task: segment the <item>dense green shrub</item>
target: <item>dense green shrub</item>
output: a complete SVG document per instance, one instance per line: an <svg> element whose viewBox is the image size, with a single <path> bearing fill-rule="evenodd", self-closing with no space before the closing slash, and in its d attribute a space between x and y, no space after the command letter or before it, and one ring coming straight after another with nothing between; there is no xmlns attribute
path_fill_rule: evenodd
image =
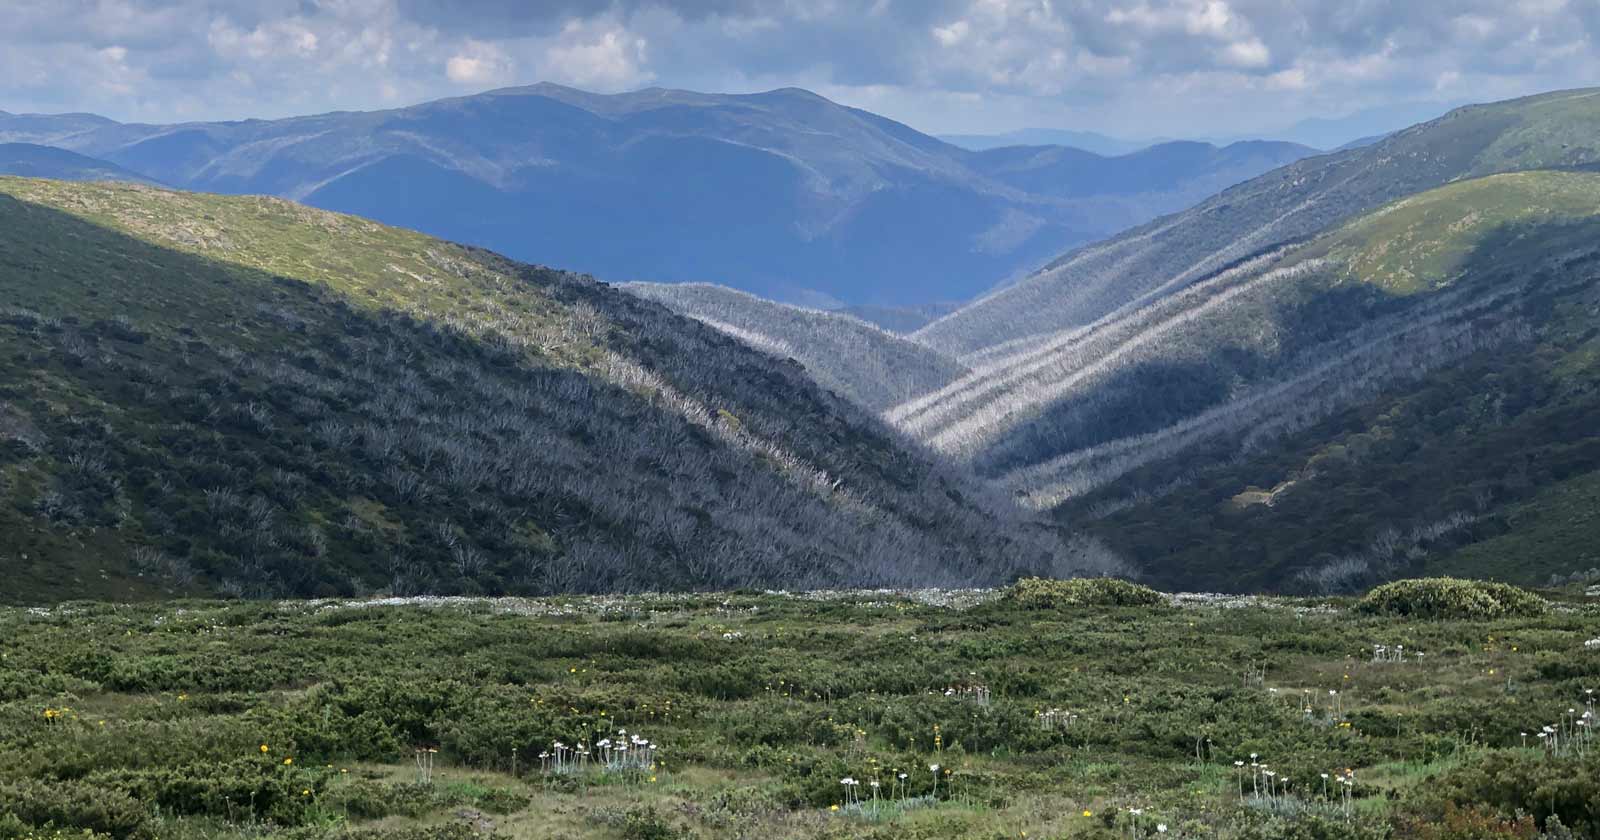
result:
<svg viewBox="0 0 1600 840"><path fill-rule="evenodd" d="M688 832L675 825L658 813L654 806L632 810L625 817L622 827L622 837L626 840L678 840L689 836Z"/></svg>
<svg viewBox="0 0 1600 840"><path fill-rule="evenodd" d="M1490 619L1508 617L1536 616L1545 613L1548 603L1530 592L1499 582L1462 580L1451 578L1423 578L1397 581L1377 587L1360 600L1355 607L1358 611L1370 614L1442 619Z"/></svg>
<svg viewBox="0 0 1600 840"><path fill-rule="evenodd" d="M1532 815L1523 814L1511 820L1477 808L1461 808L1450 802L1446 807L1442 820L1420 819L1408 822L1404 827L1420 840L1538 840L1540 833Z"/></svg>
<svg viewBox="0 0 1600 840"><path fill-rule="evenodd" d="M93 840L107 836L94 833L86 829L40 828L28 825L12 815L0 812L0 840Z"/></svg>
<svg viewBox="0 0 1600 840"><path fill-rule="evenodd" d="M385 826L373 828L354 828L329 824L308 825L273 835L278 840L491 840L502 835L480 833L473 824L462 821L410 826Z"/></svg>
<svg viewBox="0 0 1600 840"><path fill-rule="evenodd" d="M134 836L147 819L146 810L132 798L124 794L74 782L20 780L0 785L0 815L12 816L15 821L28 826L84 829L118 838Z"/></svg>
<svg viewBox="0 0 1600 840"><path fill-rule="evenodd" d="M112 770L94 774L84 781L102 792L109 792L157 807L169 814L204 815L234 819L246 817L271 820L284 825L297 825L307 817L307 808L324 787L319 773L296 766L283 765L275 759L248 760L135 770Z"/></svg>
<svg viewBox="0 0 1600 840"><path fill-rule="evenodd" d="M1392 835L1386 822L1368 820L1350 821L1314 815L1294 820L1270 819L1254 819L1245 821L1223 836L1238 840L1385 840Z"/></svg>
<svg viewBox="0 0 1600 840"><path fill-rule="evenodd" d="M491 814L508 814L526 808L531 801L528 796L508 788L486 786L470 782L437 785L414 783L387 783L369 779L363 779L333 786L319 799L325 808L359 820L399 817L419 818L441 809L469 806Z"/></svg>
<svg viewBox="0 0 1600 840"><path fill-rule="evenodd" d="M371 780L360 780L338 786L324 798L325 803L355 819L379 819L392 816L419 817L429 812L434 806L432 788L419 784L386 784Z"/></svg>
<svg viewBox="0 0 1600 840"><path fill-rule="evenodd" d="M1424 793L1412 805L1424 820L1437 820L1447 815L1451 808L1489 807L1505 819L1516 819L1522 814L1529 814L1548 831L1552 826L1552 817L1581 837L1600 836L1600 756L1593 753L1584 758L1555 759L1524 754L1495 752L1484 755L1480 760L1458 767L1423 787Z"/></svg>
<svg viewBox="0 0 1600 840"><path fill-rule="evenodd" d="M1112 578L1087 578L1060 580L1037 578L1028 578L1017 581L1004 595L1007 601L1026 608L1043 609L1089 606L1153 606L1165 604L1167 599L1159 592L1146 586Z"/></svg>

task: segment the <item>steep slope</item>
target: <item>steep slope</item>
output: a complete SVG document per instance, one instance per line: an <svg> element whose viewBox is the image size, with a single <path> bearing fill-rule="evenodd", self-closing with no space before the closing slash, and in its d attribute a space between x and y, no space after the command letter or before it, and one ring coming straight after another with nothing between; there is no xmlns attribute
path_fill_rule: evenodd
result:
<svg viewBox="0 0 1600 840"><path fill-rule="evenodd" d="M1009 355L1039 348L1070 330L1087 327L1166 297L1255 255L1308 236L1383 203L1465 177L1528 169L1593 166L1600 159L1600 90L1578 90L1459 109L1439 119L1393 134L1370 146L1299 161L1222 192L1187 211L1165 217L1065 255L1022 282L1000 290L920 329L914 338L977 366L1004 366Z"/></svg>
<svg viewBox="0 0 1600 840"><path fill-rule="evenodd" d="M26 143L0 143L0 175L67 180L107 180L151 184L152 180L114 164L53 147Z"/></svg>
<svg viewBox="0 0 1600 840"><path fill-rule="evenodd" d="M160 589L266 595L393 591L476 592L992 581L1028 567L1063 571L1107 559L1060 543L1055 532L1002 515L964 481L904 446L868 415L811 384L798 366L773 360L708 327L585 278L518 264L488 253L274 199L201 195L134 186L0 178L0 528L5 600L138 596Z"/></svg>
<svg viewBox="0 0 1600 840"><path fill-rule="evenodd" d="M702 284L627 284L623 289L663 304L678 313L700 320L765 352L798 361L819 384L875 412L939 388L967 372L960 364L931 350L849 316L779 304L724 287Z"/></svg>
<svg viewBox="0 0 1600 840"><path fill-rule="evenodd" d="M1308 241L1273 252L1077 337L1057 356L1067 367L1041 369L1007 387L1034 392L1020 402L1001 392L976 400L991 416L940 442L961 449L1023 499L1091 530L1167 586L1231 589L1341 589L1430 568L1467 568L1522 579L1590 568L1594 556L1572 549L1600 536L1600 521L1549 523L1516 508L1540 491L1600 471L1600 204L1600 174L1534 171L1466 180L1398 201ZM1481 550L1452 561L1456 549L1490 537L1503 556L1487 564ZM1030 413L1022 402L1051 408Z"/></svg>
<svg viewBox="0 0 1600 840"><path fill-rule="evenodd" d="M51 144L118 163L174 186L218 192L272 194L618 280L719 282L770 298L819 307L866 304L896 306L969 299L1000 281L1018 278L1063 250L1147 220L1194 197L1194 183L1220 184L1266 171L1226 164L1220 172L1122 189L1108 183L1091 195L1058 194L990 176L978 165L983 158L889 120L795 89L731 96L656 89L604 96L552 85L534 85L381 112L327 114L290 119L157 126L86 123L82 117L0 116L0 136Z"/></svg>
<svg viewBox="0 0 1600 840"><path fill-rule="evenodd" d="M960 303L944 302L913 306L893 307L866 305L850 306L830 310L868 322L897 335L905 335L915 331L930 322L959 308Z"/></svg>

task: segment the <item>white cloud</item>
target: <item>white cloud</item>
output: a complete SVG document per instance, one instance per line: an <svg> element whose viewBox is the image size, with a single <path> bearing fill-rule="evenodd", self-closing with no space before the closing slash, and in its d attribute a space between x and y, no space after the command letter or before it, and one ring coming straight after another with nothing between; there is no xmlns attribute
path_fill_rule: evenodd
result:
<svg viewBox="0 0 1600 840"><path fill-rule="evenodd" d="M550 80L607 91L657 83L714 90L753 90L789 85L811 87L935 130L988 130L1043 123L1151 134L1230 132L1395 103L1465 97L1490 98L1600 81L1600 3L1593 0L876 0L870 4L833 0L247 0L0 0L0 107L9 110L90 110L125 119L268 117L333 109L383 107L494 86Z"/></svg>
<svg viewBox="0 0 1600 840"><path fill-rule="evenodd" d="M539 66L542 76L551 80L604 90L613 90L649 82L655 76L645 67L648 57L648 40L617 26L592 27L573 21L565 27L558 38L548 47Z"/></svg>
<svg viewBox="0 0 1600 840"><path fill-rule="evenodd" d="M460 85L477 86L503 83L513 78L514 68L512 60L500 48L484 42L468 40L457 54L450 56L445 65L446 76L450 81Z"/></svg>
<svg viewBox="0 0 1600 840"><path fill-rule="evenodd" d="M932 32L936 40L944 47L953 47L964 41L971 29L970 24L964 20L958 20L946 26L933 27Z"/></svg>
<svg viewBox="0 0 1600 840"><path fill-rule="evenodd" d="M1224 0L1208 0L1190 11L1185 17L1187 31L1192 34L1221 38L1227 36L1234 20L1231 8Z"/></svg>
<svg viewBox="0 0 1600 840"><path fill-rule="evenodd" d="M1303 68L1294 67L1273 74L1267 78L1267 85L1269 89L1291 91L1305 90L1309 84L1307 74Z"/></svg>
<svg viewBox="0 0 1600 840"><path fill-rule="evenodd" d="M1271 55L1270 51L1264 43L1258 39L1253 38L1248 40L1229 43L1222 52L1221 59L1224 64L1242 68L1254 68L1265 67L1270 63Z"/></svg>

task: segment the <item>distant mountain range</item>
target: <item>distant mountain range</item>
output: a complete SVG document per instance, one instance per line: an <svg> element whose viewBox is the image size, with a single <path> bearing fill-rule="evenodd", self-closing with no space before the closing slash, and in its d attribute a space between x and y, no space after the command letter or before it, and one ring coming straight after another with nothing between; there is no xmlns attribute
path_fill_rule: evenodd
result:
<svg viewBox="0 0 1600 840"><path fill-rule="evenodd" d="M1321 149L1336 150L1362 144L1371 140L1417 124L1435 119L1453 108L1466 104L1465 100L1430 102L1408 102L1362 109L1337 117L1315 117L1301 120L1280 130L1263 132L1260 136L1308 145Z"/></svg>
<svg viewBox="0 0 1600 840"><path fill-rule="evenodd" d="M28 143L0 143L0 175L6 175L79 181L120 181L151 184L152 180L115 164L54 147Z"/></svg>
<svg viewBox="0 0 1600 840"><path fill-rule="evenodd" d="M968 151L878 116L794 88L749 95L715 95L656 89L605 97L547 83L371 113L334 113L289 119L165 125L122 124L90 115L0 115L0 140L57 146L184 189L281 196L616 280L716 282L777 299L817 306L914 306L973 297L1002 281L1023 276L1063 249L1110 235L1311 152L1286 143L1214 150L1201 144L1170 144L1125 160L1062 149Z"/></svg>
<svg viewBox="0 0 1600 840"><path fill-rule="evenodd" d="M1279 129L1260 132L1253 137L1193 137L1188 139L1223 145L1250 139L1266 139L1293 143L1317 149L1335 151L1366 145L1392 132L1435 118L1464 102L1413 102L1363 109L1338 117L1320 117L1305 119ZM1070 146L1108 156L1122 155L1163 143L1172 142L1173 138L1140 139L1110 136L1092 131L1076 131L1045 128L1028 128L1003 133L941 135L940 139L968 149L981 150L1017 145L1059 145Z"/></svg>
<svg viewBox="0 0 1600 840"><path fill-rule="evenodd" d="M1028 128L995 134L962 134L940 135L939 139L957 146L976 151L982 151L1010 146L1044 146L1049 145L1068 146L1104 156L1117 156L1141 150L1162 141L1143 141L1114 137L1095 132L1042 128Z"/></svg>

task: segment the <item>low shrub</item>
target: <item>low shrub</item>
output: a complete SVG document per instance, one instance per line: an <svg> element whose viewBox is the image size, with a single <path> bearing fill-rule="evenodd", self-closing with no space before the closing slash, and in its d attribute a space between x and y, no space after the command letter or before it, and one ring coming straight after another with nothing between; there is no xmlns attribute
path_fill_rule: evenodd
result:
<svg viewBox="0 0 1600 840"><path fill-rule="evenodd" d="M87 830L117 838L134 836L147 819L147 813L139 803L127 795L75 782L19 780L0 784L0 816L10 816L13 823L40 828Z"/></svg>
<svg viewBox="0 0 1600 840"><path fill-rule="evenodd" d="M631 810L625 815L622 825L622 837L626 840L678 840L689 836L688 832L677 826L656 811L654 806Z"/></svg>
<svg viewBox="0 0 1600 840"><path fill-rule="evenodd" d="M98 840L106 835L98 835L86 829L38 828L24 823L14 816L0 812L0 840Z"/></svg>
<svg viewBox="0 0 1600 840"><path fill-rule="evenodd" d="M1356 610L1367 614L1439 619L1486 619L1539 616L1547 610L1548 604L1541 598L1525 590L1503 583L1445 578L1424 578L1396 581L1375 588L1357 603Z"/></svg>
<svg viewBox="0 0 1600 840"><path fill-rule="evenodd" d="M218 763L207 762L161 768L119 769L96 772L85 781L94 786L96 795L113 794L157 806L166 814L203 815L234 819L245 816L255 819L268 819L283 825L297 825L305 820L312 793L320 794L323 787L317 772L279 764L272 760L237 760Z"/></svg>
<svg viewBox="0 0 1600 840"><path fill-rule="evenodd" d="M1021 607L1033 609L1054 609L1066 607L1101 606L1156 606L1168 603L1163 594L1149 587L1114 578L1085 578L1061 580L1038 578L1025 578L1014 583L1005 594L1004 600Z"/></svg>
<svg viewBox="0 0 1600 840"><path fill-rule="evenodd" d="M1591 754L1582 758L1554 759L1514 753L1489 753L1477 761L1456 768L1433 780L1410 806L1420 821L1442 822L1453 810L1470 809L1509 821L1520 820L1525 813L1548 833L1558 824L1583 837L1600 836L1600 755Z"/></svg>

